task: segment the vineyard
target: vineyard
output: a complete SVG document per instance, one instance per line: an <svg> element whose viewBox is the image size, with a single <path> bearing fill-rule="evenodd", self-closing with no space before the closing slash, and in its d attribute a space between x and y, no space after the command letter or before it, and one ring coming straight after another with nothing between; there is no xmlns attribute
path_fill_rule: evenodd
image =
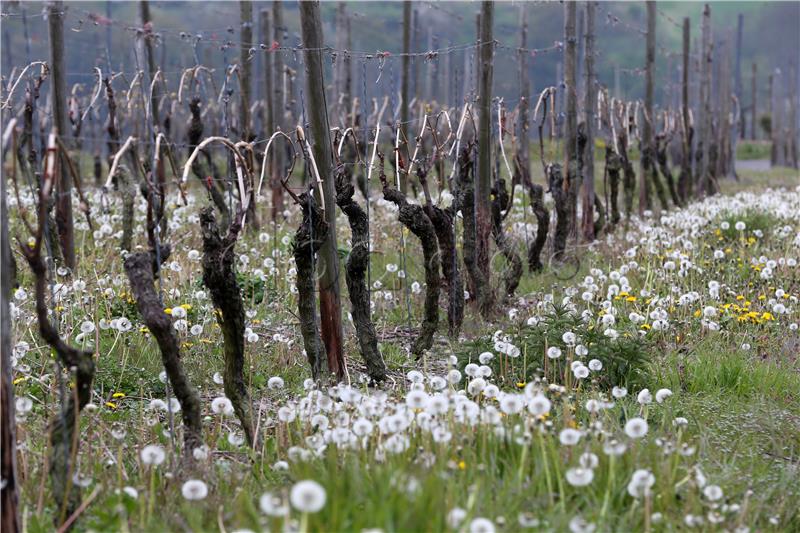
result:
<svg viewBox="0 0 800 533"><path fill-rule="evenodd" d="M194 2L4 2L0 10L2 29L2 308L2 532L31 531L571 531L800 531L800 174L798 167L800 4L739 4L683 2ZM779 20L789 34L771 35L762 22Z"/></svg>

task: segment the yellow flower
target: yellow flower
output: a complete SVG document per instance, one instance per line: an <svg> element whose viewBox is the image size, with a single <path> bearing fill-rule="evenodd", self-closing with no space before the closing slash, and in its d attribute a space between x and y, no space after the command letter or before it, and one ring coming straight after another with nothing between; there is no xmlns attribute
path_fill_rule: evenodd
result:
<svg viewBox="0 0 800 533"><path fill-rule="evenodd" d="M649 330L651 329L651 325L647 324L643 324L639 327L642 329Z"/></svg>
<svg viewBox="0 0 800 533"><path fill-rule="evenodd" d="M697 318L701 317L702 313L699 309L694 312L694 317Z"/></svg>
<svg viewBox="0 0 800 533"><path fill-rule="evenodd" d="M125 398L126 396L126 394L122 392L117 392L112 395L112 398Z"/></svg>
<svg viewBox="0 0 800 533"><path fill-rule="evenodd" d="M637 300L636 296L628 296L626 299L627 302L636 302Z"/></svg>
<svg viewBox="0 0 800 533"><path fill-rule="evenodd" d="M774 316L769 312L765 312L761 314L761 319L765 320L769 320L771 321L775 320Z"/></svg>
<svg viewBox="0 0 800 533"><path fill-rule="evenodd" d="M179 306L188 311L192 309L192 308L191 304L187 304L182 304Z"/></svg>
<svg viewBox="0 0 800 533"><path fill-rule="evenodd" d="M117 404L113 402L108 401L104 403L106 406L112 409L117 409Z"/></svg>
<svg viewBox="0 0 800 533"><path fill-rule="evenodd" d="M466 465L465 461L461 460L458 464L458 468L461 470L465 470L466 466Z"/></svg>
<svg viewBox="0 0 800 533"><path fill-rule="evenodd" d="M524 382L519 382L515 385L519 388L524 388L526 385L526 383Z"/></svg>
<svg viewBox="0 0 800 533"><path fill-rule="evenodd" d="M23 376L13 380L13 385L15 385L28 380L30 378L27 376Z"/></svg>
<svg viewBox="0 0 800 533"><path fill-rule="evenodd" d="M171 315L173 311L172 308L165 308L164 310L165 314L170 315Z"/></svg>

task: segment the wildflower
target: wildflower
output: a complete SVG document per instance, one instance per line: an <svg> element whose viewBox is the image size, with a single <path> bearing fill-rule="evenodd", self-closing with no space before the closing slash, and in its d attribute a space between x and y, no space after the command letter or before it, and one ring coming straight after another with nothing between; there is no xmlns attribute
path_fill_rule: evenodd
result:
<svg viewBox="0 0 800 533"><path fill-rule="evenodd" d="M182 486L182 494L185 499L190 500L202 500L208 495L208 489L207 484L200 480L187 480Z"/></svg>
<svg viewBox="0 0 800 533"><path fill-rule="evenodd" d="M577 379L583 379L589 376L589 370L586 366L580 365L573 370L573 373Z"/></svg>
<svg viewBox="0 0 800 533"><path fill-rule="evenodd" d="M745 222L741 221L737 221L735 225L735 229L740 232L745 230L746 229L746 225Z"/></svg>
<svg viewBox="0 0 800 533"><path fill-rule="evenodd" d="M588 469L592 469L597 467L599 463L599 458L594 453L588 452L584 452L580 457L579 461L582 467Z"/></svg>
<svg viewBox="0 0 800 533"><path fill-rule="evenodd" d="M480 517L476 517L470 522L469 529L469 533L494 533L496 530L494 523L490 520L485 518Z"/></svg>
<svg viewBox="0 0 800 533"><path fill-rule="evenodd" d="M566 479L571 486L581 487L589 485L594 478L593 470L589 468L578 467L574 468L571 468L566 471Z"/></svg>
<svg viewBox="0 0 800 533"><path fill-rule="evenodd" d="M326 500L326 491L320 484L312 480L304 480L295 484L292 488L290 494L290 499L292 506L302 513L315 513L319 511L324 507Z"/></svg>
<svg viewBox="0 0 800 533"><path fill-rule="evenodd" d="M673 395L672 391L668 389L664 388L657 390L655 398L658 403L662 403L667 399Z"/></svg>
<svg viewBox="0 0 800 533"><path fill-rule="evenodd" d="M634 472L630 481L627 487L628 493L635 498L641 498L650 494L650 489L655 482L655 477L649 470L639 469Z"/></svg>
<svg viewBox="0 0 800 533"><path fill-rule="evenodd" d="M150 465L157 466L161 464L165 459L165 451L161 446L155 445L148 445L143 448L140 453L140 456L144 464L150 466Z"/></svg>
<svg viewBox="0 0 800 533"><path fill-rule="evenodd" d="M551 359L555 359L559 358L562 354L562 352L560 348L553 346L552 346L548 348L547 353L547 357Z"/></svg>
<svg viewBox="0 0 800 533"><path fill-rule="evenodd" d="M616 386L612 388L612 396L617 399L621 399L625 397L627 394L627 388L623 387Z"/></svg>
<svg viewBox="0 0 800 533"><path fill-rule="evenodd" d="M515 394L505 394L500 400L500 407L503 412L507 414L515 414L520 412L523 408L525 404L523 399L521 395Z"/></svg>
<svg viewBox="0 0 800 533"><path fill-rule="evenodd" d="M648 389L644 389L637 395L637 402L642 405L646 405L652 403L652 395Z"/></svg>
<svg viewBox="0 0 800 533"><path fill-rule="evenodd" d="M576 516L571 519L569 523L569 528L571 533L592 533L596 530L596 525L587 521L580 516Z"/></svg>
<svg viewBox="0 0 800 533"><path fill-rule="evenodd" d="M467 511L459 507L455 507L448 512L446 519L448 526L452 529L456 530L467 516Z"/></svg>
<svg viewBox="0 0 800 533"><path fill-rule="evenodd" d="M542 416L548 414L550 410L551 406L550 400L541 393L537 393L528 403L528 409L530 413L536 416Z"/></svg>
<svg viewBox="0 0 800 533"><path fill-rule="evenodd" d="M577 444L581 437L581 432L575 429L571 428L566 428L561 431L559 435L559 440L562 445L571 446Z"/></svg>
<svg viewBox="0 0 800 533"><path fill-rule="evenodd" d="M645 419L639 417L635 417L627 421L625 425L625 432L627 436L633 439L643 438L648 432L648 425Z"/></svg>
<svg viewBox="0 0 800 533"><path fill-rule="evenodd" d="M715 485L707 485L703 490L703 495L710 501L716 501L722 498L723 494L722 490L719 486Z"/></svg>
<svg viewBox="0 0 800 533"><path fill-rule="evenodd" d="M275 517L283 517L289 514L289 507L287 502L281 497L269 492L262 494L259 500L259 506L262 512L268 516Z"/></svg>
<svg viewBox="0 0 800 533"><path fill-rule="evenodd" d="M278 390L284 388L284 380L278 376L274 376L268 379L267 385L270 390Z"/></svg>
<svg viewBox="0 0 800 533"><path fill-rule="evenodd" d="M574 345L576 341L576 336L574 332L568 331L563 334L562 337L563 342L569 346Z"/></svg>
<svg viewBox="0 0 800 533"><path fill-rule="evenodd" d="M222 414L228 416L232 415L234 411L232 403L227 397L218 397L212 400L211 406L212 410L215 414Z"/></svg>
<svg viewBox="0 0 800 533"><path fill-rule="evenodd" d="M18 397L15 402L15 410L18 415L23 415L31 411L32 407L33 407L33 403L31 399L27 397Z"/></svg>

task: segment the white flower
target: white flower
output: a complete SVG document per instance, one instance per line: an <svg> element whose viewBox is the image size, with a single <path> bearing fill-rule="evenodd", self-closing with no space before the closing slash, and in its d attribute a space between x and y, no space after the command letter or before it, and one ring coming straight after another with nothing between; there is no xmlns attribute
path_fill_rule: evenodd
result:
<svg viewBox="0 0 800 533"><path fill-rule="evenodd" d="M262 495L259 500L259 507L264 514L274 517L281 517L286 516L289 512L289 507L286 501L282 498L271 493L267 492Z"/></svg>
<svg viewBox="0 0 800 533"><path fill-rule="evenodd" d="M603 365L601 361L597 359L591 359L588 364L588 368L593 371L600 371L603 367Z"/></svg>
<svg viewBox="0 0 800 533"><path fill-rule="evenodd" d="M577 467L575 468L571 468L566 471L566 478L569 484L574 486L581 487L589 485L593 479L594 475L592 469L588 468Z"/></svg>
<svg viewBox="0 0 800 533"><path fill-rule="evenodd" d="M326 491L320 484L312 480L304 480L295 484L292 488L290 494L290 500L293 507L303 513L315 513L319 511L324 507L326 500Z"/></svg>
<svg viewBox="0 0 800 533"><path fill-rule="evenodd" d="M746 229L746 225L745 222L741 221L737 221L735 225L735 229L738 231L743 231Z"/></svg>
<svg viewBox="0 0 800 533"><path fill-rule="evenodd" d="M500 400L500 407L502 411L506 414L514 414L518 413L522 410L525 405L525 403L521 395L515 394L505 394Z"/></svg>
<svg viewBox="0 0 800 533"><path fill-rule="evenodd" d="M212 410L215 414L223 414L228 416L234 413L232 402L226 397L218 397L212 400L211 406Z"/></svg>
<svg viewBox="0 0 800 533"><path fill-rule="evenodd" d="M639 404L646 405L652 403L652 395L648 389L644 389L637 395L637 400Z"/></svg>
<svg viewBox="0 0 800 533"><path fill-rule="evenodd" d="M562 354L562 352L560 348L553 346L552 346L548 348L547 353L547 357L551 359L555 359L559 358Z"/></svg>
<svg viewBox="0 0 800 533"><path fill-rule="evenodd" d="M457 529L466 517L467 515L467 511L459 507L455 507L448 512L446 520L448 525L451 529Z"/></svg>
<svg viewBox="0 0 800 533"><path fill-rule="evenodd" d="M596 528L595 524L587 521L580 516L576 516L570 520L569 524L569 528L571 533L593 533Z"/></svg>
<svg viewBox="0 0 800 533"><path fill-rule="evenodd" d="M18 415L23 415L27 413L30 412L33 406L33 402L30 398L26 397L20 397L15 400L15 409Z"/></svg>
<svg viewBox="0 0 800 533"><path fill-rule="evenodd" d="M140 454L142 461L145 465L150 465L159 466L165 459L165 451L161 446L155 445L148 445L141 450Z"/></svg>
<svg viewBox="0 0 800 533"><path fill-rule="evenodd" d="M662 403L667 399L673 395L672 391L670 389L662 388L657 391L655 396L658 403Z"/></svg>
<svg viewBox="0 0 800 533"><path fill-rule="evenodd" d="M82 333L86 334L91 333L95 331L95 325L93 322L86 320L88 321L83 321L80 326L80 329Z"/></svg>
<svg viewBox="0 0 800 533"><path fill-rule="evenodd" d="M284 386L284 381L281 377L277 376L272 376L274 377L270 377L267 383L269 390L275 390L282 389Z"/></svg>
<svg viewBox="0 0 800 533"><path fill-rule="evenodd" d="M648 431L648 425L645 419L639 417L635 417L627 421L625 425L625 432L628 437L636 439L644 437Z"/></svg>
<svg viewBox="0 0 800 533"><path fill-rule="evenodd" d="M639 469L634 472L630 481L627 486L627 490L630 495L635 498L641 498L650 494L650 489L655 482L655 477L649 470Z"/></svg>
<svg viewBox="0 0 800 533"><path fill-rule="evenodd" d="M190 500L202 500L208 495L208 489L207 484L200 480L187 480L182 486L182 494L185 499Z"/></svg>
<svg viewBox="0 0 800 533"><path fill-rule="evenodd" d="M550 412L551 406L551 401L540 392L529 401L528 405L528 409L530 413L536 416L542 416Z"/></svg>
<svg viewBox="0 0 800 533"><path fill-rule="evenodd" d="M621 399L624 398L627 394L627 389L624 387L620 387L616 386L612 388L612 396L617 399Z"/></svg>
<svg viewBox="0 0 800 533"><path fill-rule="evenodd" d="M562 336L562 339L566 345L574 345L576 341L576 336L574 332L568 331L569 332L565 332Z"/></svg>
<svg viewBox="0 0 800 533"><path fill-rule="evenodd" d="M190 331L191 335L196 336L200 335L203 331L203 326L199 324L196 324L191 326Z"/></svg>
<svg viewBox="0 0 800 533"><path fill-rule="evenodd" d="M490 520L485 518L480 517L476 517L470 522L469 529L469 533L494 533L496 530L494 523Z"/></svg>
<svg viewBox="0 0 800 533"><path fill-rule="evenodd" d="M571 428L566 428L561 431L559 435L559 442L563 445L571 446L577 444L581 437L581 432L575 429Z"/></svg>
<svg viewBox="0 0 800 533"><path fill-rule="evenodd" d="M715 485L707 485L703 490L704 496L710 501L716 501L722 498L723 494L722 490L719 486Z"/></svg>
<svg viewBox="0 0 800 533"><path fill-rule="evenodd" d="M573 369L573 373L577 380L578 379L583 379L589 376L589 369L585 366L581 364L577 366Z"/></svg>

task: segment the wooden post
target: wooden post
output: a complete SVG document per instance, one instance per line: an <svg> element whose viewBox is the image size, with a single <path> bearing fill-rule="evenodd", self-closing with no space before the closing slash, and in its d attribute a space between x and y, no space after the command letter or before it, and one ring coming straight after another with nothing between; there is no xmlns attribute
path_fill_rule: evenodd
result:
<svg viewBox="0 0 800 533"><path fill-rule="evenodd" d="M577 2L565 2L564 33L564 94L566 118L564 132L564 158L565 178L564 187L567 193L568 203L567 233L571 236L577 236L577 194L580 183L580 177L578 171L578 165L577 90L577 49L576 34ZM564 253L562 248L558 258Z"/></svg>
<svg viewBox="0 0 800 533"><path fill-rule="evenodd" d="M64 44L63 23L65 14L63 2L59 0L55 0L50 5L48 14L50 50L51 87L53 122L58 135L66 141L70 136L70 130L67 126L67 98L65 74ZM70 269L74 270L76 266L76 260L74 248L74 236L73 217L71 200L72 188L72 178L64 158L69 157L66 153L59 158L60 164L60 176L56 183L55 216L60 245L65 264ZM69 147L72 142L65 142Z"/></svg>
<svg viewBox="0 0 800 533"><path fill-rule="evenodd" d="M145 29L144 36L144 43L150 80L153 80L157 71L153 50L152 37L152 18L149 9L149 4L148 0L140 0L140 16L142 25ZM155 83L153 89L151 103L151 111L154 125L159 125L159 105L160 95L159 84Z"/></svg>
<svg viewBox="0 0 800 533"><path fill-rule="evenodd" d="M683 41L682 84L681 96L682 118L682 150L681 173L679 180L679 193L681 200L685 203L691 193L692 185L691 169L692 167L692 156L689 111L690 107L689 102L689 71L690 67L689 63L690 49L690 21L689 17L685 17L683 21L683 29L682 33Z"/></svg>
<svg viewBox="0 0 800 533"><path fill-rule="evenodd" d="M486 318L490 315L493 307L493 298L490 280L491 280L489 242L492 221L491 216L491 187L492 177L491 154L491 133L492 125L491 102L493 75L493 31L494 1L484 0L482 4L481 17L480 50L479 48L480 66L479 107L479 137L478 146L479 150L475 192L476 220L476 262L478 270L482 272L483 286L478 288L478 303L482 315Z"/></svg>
<svg viewBox="0 0 800 533"><path fill-rule="evenodd" d="M249 142L251 138L251 120L250 113L252 78L252 59L250 50L253 46L253 4L251 0L240 0L239 4L240 10L240 35L241 39L240 52L240 98L239 121L239 133L242 140Z"/></svg>
<svg viewBox="0 0 800 533"><path fill-rule="evenodd" d="M419 97L421 95L419 78L420 78L420 69L422 62L415 59L413 66L413 88L412 93L415 97ZM419 13L417 9L414 9L412 15L412 25L413 29L412 34L413 39L412 40L413 43L419 43L419 34L420 30L419 17ZM416 46L412 46L412 51L417 51Z"/></svg>
<svg viewBox="0 0 800 533"><path fill-rule="evenodd" d="M584 237L588 242L595 239L594 222L595 189L594 184L594 134L595 114L597 102L596 89L594 74L594 42L595 2L591 0L585 3L585 36L584 59L585 88L584 97L586 143L583 163L584 172L582 202L583 206L582 228Z"/></svg>
<svg viewBox="0 0 800 533"><path fill-rule="evenodd" d="M758 125L757 118L757 65L754 61L752 64L751 91L751 125L750 136L751 140L757 140L757 129Z"/></svg>
<svg viewBox="0 0 800 533"><path fill-rule="evenodd" d="M403 51L405 55L402 58L401 103L401 116L400 121L401 137L408 137L409 107L410 59L411 31L411 2L407 0L403 4ZM403 194L407 194L408 184L408 178L406 173L401 173L400 178L401 178L400 189ZM366 122L363 127L367 127Z"/></svg>
<svg viewBox="0 0 800 533"><path fill-rule="evenodd" d="M273 91L270 98L270 106L273 111L273 122L270 126L270 130L282 129L285 133L291 128L286 116L286 109L285 102L287 98L291 98L291 94L284 94L283 80L284 72L284 67L282 51L269 52L272 57L273 79ZM283 175L286 167L286 161L285 150L276 149L274 158L277 173L272 184L272 214L274 223L284 210L283 199L283 188L279 181ZM283 26L282 9L282 2L277 0L272 2L272 24L273 36L271 41L281 47L285 44L284 40L285 30ZM268 41L264 44L272 45Z"/></svg>
<svg viewBox="0 0 800 533"><path fill-rule="evenodd" d="M743 14L739 12L737 19L736 51L735 76L735 95L741 107L743 100L743 92L741 66L742 45L743 33ZM737 125L738 130L737 134L741 139L745 139L745 114L740 112L740 119Z"/></svg>
<svg viewBox="0 0 800 533"><path fill-rule="evenodd" d="M530 176L529 120L529 101L531 92L527 60L528 55L527 48L527 34L528 30L527 13L525 4L520 4L521 38L519 57L520 95L520 101L519 108L520 112L519 121L519 159L523 170L521 175Z"/></svg>
<svg viewBox="0 0 800 533"><path fill-rule="evenodd" d="M705 4L703 12L701 30L702 54L700 59L701 77L700 83L699 122L698 142L701 149L701 159L698 183L698 193L701 198L709 193L710 185L709 153L711 141L711 122L710 99L712 57L713 47L711 40L710 15L710 5Z"/></svg>
<svg viewBox="0 0 800 533"><path fill-rule="evenodd" d="M797 112L798 100L797 89L798 91L797 71L795 66L791 66L789 76L789 114L788 118L789 124L786 141L788 143L787 158L787 165L797 170L800 165L798 158Z"/></svg>
<svg viewBox="0 0 800 533"><path fill-rule="evenodd" d="M6 200L6 177L0 180L0 251L2 258L0 272L0 370L1 374L0 395L0 410L2 414L0 424L0 447L2 454L0 461L0 475L4 483L0 490L0 503L2 507L2 517L0 521L0 528L3 532L16 533L20 530L18 507L19 493L16 463L16 440L14 387L12 381L12 367L11 363L12 343L10 307L13 270L13 258L10 245L8 226L8 212ZM15 153L10 157L16 157Z"/></svg>
<svg viewBox="0 0 800 533"><path fill-rule="evenodd" d="M645 77L645 118L643 122L643 128L641 142L642 151L641 164L641 169L639 177L639 215L642 216L645 210L651 208L651 188L652 184L649 179L654 161L654 141L653 122L655 118L653 112L655 56L655 28L656 6L653 0L646 1L647 13L646 52Z"/></svg>
<svg viewBox="0 0 800 533"><path fill-rule="evenodd" d="M770 76L771 123L771 141L772 139L771 162L771 166L786 166L783 132L783 115L785 111L784 100L782 96L782 77L780 69L776 68Z"/></svg>
<svg viewBox="0 0 800 533"><path fill-rule="evenodd" d="M317 195L317 205L324 205L324 214L328 227L326 238L319 253L319 280L321 332L328 359L328 369L340 380L344 377L346 372L342 341L341 304L339 281L340 276L336 230L336 199L333 178L333 162L324 87L323 49L324 45L319 0L299 3L305 62L306 108L313 141L313 154L322 179L322 194L324 200Z"/></svg>

